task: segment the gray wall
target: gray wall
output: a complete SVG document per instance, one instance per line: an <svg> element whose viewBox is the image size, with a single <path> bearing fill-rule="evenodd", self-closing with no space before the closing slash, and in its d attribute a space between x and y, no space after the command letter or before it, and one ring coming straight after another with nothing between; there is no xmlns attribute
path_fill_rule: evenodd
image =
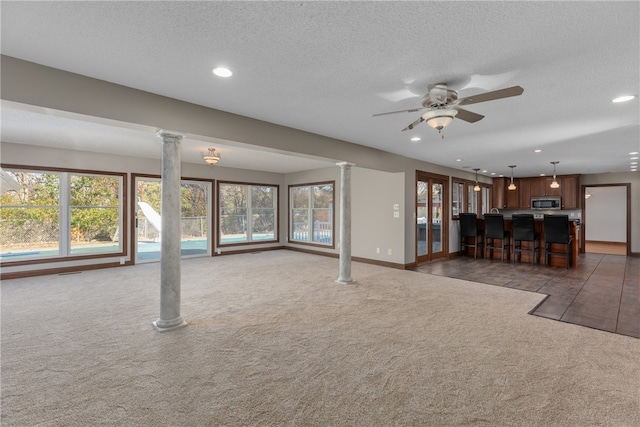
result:
<svg viewBox="0 0 640 427"><path fill-rule="evenodd" d="M630 206L631 214L630 223L631 221L631 251L635 253L640 253L640 173L636 172L627 172L623 173L615 173L599 174L583 175L580 180L581 186L612 184L630 184L631 200ZM589 218L585 217L585 227L589 227Z"/></svg>

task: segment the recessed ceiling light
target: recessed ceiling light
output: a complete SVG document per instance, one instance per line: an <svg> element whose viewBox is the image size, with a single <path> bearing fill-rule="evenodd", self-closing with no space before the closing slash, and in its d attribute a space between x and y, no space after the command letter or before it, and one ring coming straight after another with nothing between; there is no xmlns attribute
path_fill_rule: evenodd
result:
<svg viewBox="0 0 640 427"><path fill-rule="evenodd" d="M637 160L640 158L638 156L634 156L634 157L629 158L632 160Z"/></svg>
<svg viewBox="0 0 640 427"><path fill-rule="evenodd" d="M419 137L413 137L412 136L411 141L416 142L421 140L421 138Z"/></svg>
<svg viewBox="0 0 640 427"><path fill-rule="evenodd" d="M458 158L457 160L456 158L456 162L461 162L464 160L462 158Z"/></svg>
<svg viewBox="0 0 640 427"><path fill-rule="evenodd" d="M543 151L542 149L536 149L532 152L537 153L539 153Z"/></svg>
<svg viewBox="0 0 640 427"><path fill-rule="evenodd" d="M631 95L624 95L626 96L621 96L616 98L612 100L612 102L617 103L629 101L635 98L635 96Z"/></svg>
<svg viewBox="0 0 640 427"><path fill-rule="evenodd" d="M220 77L229 77L233 74L229 69L221 67L218 67L213 69L213 74Z"/></svg>
<svg viewBox="0 0 640 427"><path fill-rule="evenodd" d="M637 161L633 161L629 164L633 165L637 165L639 163Z"/></svg>
<svg viewBox="0 0 640 427"><path fill-rule="evenodd" d="M482 173L486 173L489 171L486 170L482 170Z"/></svg>
<svg viewBox="0 0 640 427"><path fill-rule="evenodd" d="M629 155L636 155L640 153L637 151L633 151L635 152L630 152Z"/></svg>
<svg viewBox="0 0 640 427"><path fill-rule="evenodd" d="M540 176L546 176L546 174L544 173L540 173Z"/></svg>
<svg viewBox="0 0 640 427"><path fill-rule="evenodd" d="M493 176L497 174L494 172L491 173L492 177Z"/></svg>

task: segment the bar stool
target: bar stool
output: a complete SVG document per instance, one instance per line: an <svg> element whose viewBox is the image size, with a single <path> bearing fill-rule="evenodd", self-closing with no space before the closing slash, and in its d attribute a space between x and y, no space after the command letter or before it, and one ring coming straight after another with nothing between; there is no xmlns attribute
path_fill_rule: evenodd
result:
<svg viewBox="0 0 640 427"><path fill-rule="evenodd" d="M544 214L544 234L545 256L545 265L548 265L550 260L551 255L561 255L566 257L566 266L567 270L571 266L572 246L573 236L570 235L568 215L550 215ZM557 251L552 251L553 244L561 244L565 245L565 251L561 252Z"/></svg>
<svg viewBox="0 0 640 427"><path fill-rule="evenodd" d="M532 265L535 264L538 258L537 255L539 251L539 234L535 232L535 222L533 214L515 214L512 216L513 224L513 253L514 251L513 260L515 262L517 253L518 262L520 262L522 252L528 252L532 253ZM523 248L522 241L531 242L531 249Z"/></svg>
<svg viewBox="0 0 640 427"><path fill-rule="evenodd" d="M501 250L501 262L504 261L504 256L505 248L511 248L510 237L510 232L504 229L504 218L502 214L484 214L485 226L485 258L487 255L487 249L489 254L489 258L492 258L493 250ZM500 241L499 245L495 243L497 239ZM508 250L507 255L509 258L510 254L510 250Z"/></svg>
<svg viewBox="0 0 640 427"><path fill-rule="evenodd" d="M478 247L482 248L483 240L482 231L477 229L477 215L472 213L459 213L460 223L460 247L462 251L469 247L474 247L474 258L477 258L477 251Z"/></svg>

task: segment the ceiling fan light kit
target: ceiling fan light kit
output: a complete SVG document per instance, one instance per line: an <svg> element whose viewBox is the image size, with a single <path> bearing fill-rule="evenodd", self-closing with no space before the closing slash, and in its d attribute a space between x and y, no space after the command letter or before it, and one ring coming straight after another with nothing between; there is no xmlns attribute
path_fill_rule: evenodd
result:
<svg viewBox="0 0 640 427"><path fill-rule="evenodd" d="M440 83L428 86L428 92L421 100L422 107L418 107L410 109L376 114L372 116L378 116L399 113L411 113L426 110L417 120L405 127L402 131L410 130L425 120L428 125L437 130L441 133L442 129L449 125L455 117L469 123L474 123L482 119L485 116L460 108L460 106L472 104L521 95L525 89L519 86L515 86L490 92L487 92L463 98L458 98L458 94L455 90L448 88L447 83Z"/></svg>
<svg viewBox="0 0 640 427"><path fill-rule="evenodd" d="M454 118L458 113L458 111L454 109L439 109L437 110L432 110L422 115L422 119L424 119L428 125L440 132L448 125L452 122Z"/></svg>

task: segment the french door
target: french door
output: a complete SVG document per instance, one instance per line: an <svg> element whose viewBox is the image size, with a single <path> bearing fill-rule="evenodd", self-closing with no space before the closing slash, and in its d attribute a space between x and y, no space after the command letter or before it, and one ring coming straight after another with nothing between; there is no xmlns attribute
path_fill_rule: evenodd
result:
<svg viewBox="0 0 640 427"><path fill-rule="evenodd" d="M420 263L446 257L448 249L448 177L417 171L416 178L416 263Z"/></svg>

